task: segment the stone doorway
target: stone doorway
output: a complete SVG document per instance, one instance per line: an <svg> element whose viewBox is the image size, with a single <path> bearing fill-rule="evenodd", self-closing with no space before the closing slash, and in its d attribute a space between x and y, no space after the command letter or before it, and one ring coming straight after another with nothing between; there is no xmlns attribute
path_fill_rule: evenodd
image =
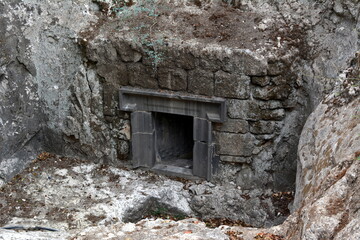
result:
<svg viewBox="0 0 360 240"><path fill-rule="evenodd" d="M126 111L131 111L132 147L132 160L135 167L146 167L158 172L181 177L199 177L210 180L213 172L216 170L216 158L214 152L214 144L212 138L212 122L221 122L225 121L226 110L225 105L225 100L220 98L192 95L168 92L164 92L125 87L120 90L120 96L119 101L121 110Z"/></svg>
<svg viewBox="0 0 360 240"><path fill-rule="evenodd" d="M156 161L154 168L159 169L173 168L175 172L184 172L191 175L193 167L193 150L194 146L193 131L193 117L173 114L161 113L154 113L155 131L155 139Z"/></svg>

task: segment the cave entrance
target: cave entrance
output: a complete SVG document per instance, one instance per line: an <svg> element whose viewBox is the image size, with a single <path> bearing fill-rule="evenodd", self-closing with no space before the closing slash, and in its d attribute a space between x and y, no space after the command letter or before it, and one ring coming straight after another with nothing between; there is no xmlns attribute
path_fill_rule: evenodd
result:
<svg viewBox="0 0 360 240"><path fill-rule="evenodd" d="M193 117L164 113L154 113L155 133L155 139L156 161L155 165L152 169L160 170L164 170L176 173L183 173L187 175L192 175L193 161L193 150L194 146L193 131Z"/></svg>
<svg viewBox="0 0 360 240"><path fill-rule="evenodd" d="M216 170L218 158L214 153L214 145L212 137L212 122L224 122L226 114L225 100L221 98L193 95L170 92L147 90L128 87L124 87L120 90L119 101L120 111L131 111L131 147L132 159L134 167L144 167L169 175L184 177L198 177L210 180L212 175Z"/></svg>

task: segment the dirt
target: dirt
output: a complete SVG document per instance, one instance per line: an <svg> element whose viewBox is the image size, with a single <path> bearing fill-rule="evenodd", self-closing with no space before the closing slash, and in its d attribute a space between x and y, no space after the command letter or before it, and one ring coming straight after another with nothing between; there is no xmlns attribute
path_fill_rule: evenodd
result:
<svg viewBox="0 0 360 240"><path fill-rule="evenodd" d="M182 7L176 7L172 4L163 4L160 6L144 6L143 9L150 9L154 12L151 14L146 10L138 10L134 13L126 9L141 9L135 5L120 11L116 7L112 9L107 5L101 5L103 16L100 21L104 28L104 33L122 33L127 34L130 32L137 36L134 41L143 42L150 41L156 45L158 41L166 45L168 41L186 42L192 40L205 44L216 44L233 48L256 50L263 48L270 49L279 48L279 44L283 45L282 49L287 51L293 47L298 48L300 54L309 54L310 52L304 40L306 36L306 28L298 24L290 24L271 14L265 15L249 11L245 11L234 7L226 3L219 2L215 4L203 4L199 1L193 1L192 4ZM83 36L90 39L100 33L96 27L92 34L90 30L85 30ZM106 25L102 22L106 18ZM305 55L301 57L309 57Z"/></svg>
<svg viewBox="0 0 360 240"><path fill-rule="evenodd" d="M0 190L0 226L21 224L29 221L38 224L45 223L46 227L65 229L75 229L102 224L106 225L119 222L118 213L114 215L114 211L122 211L123 205L131 206L131 201L127 202L128 198L133 199L134 195L127 189L129 181L133 182L140 181L145 185L140 186L141 191L137 195L148 194L149 188L162 185L168 181L172 181L171 185L181 183L180 189L187 191L185 187L198 182L179 178L169 178L149 172L141 171L134 172L126 169L119 169L99 164L92 164L82 160L72 158L60 157L47 153L42 153L20 174L16 176ZM222 225L250 227L241 221L223 218L215 218L211 219L198 219L204 221L207 227L216 228ZM168 219L177 221L189 217L184 215L175 214L156 207L154 212L150 212L143 218ZM288 214L287 206L292 196L286 193L280 193L275 196L277 209L282 214Z"/></svg>
<svg viewBox="0 0 360 240"><path fill-rule="evenodd" d="M47 153L41 153L21 174L17 175L1 189L0 196L0 225L5 225L8 221L14 217L33 218L39 215L40 213L39 209L44 208L46 205L45 201L31 201L28 194L23 189L27 186L34 183L39 176L43 173L49 172L49 170L57 168L72 168L70 167L81 165L85 161L69 158L58 158L54 155ZM55 207L47 210L46 216L50 219L58 221L67 221L71 223L72 220L69 209L62 209ZM47 177L51 180L51 175ZM42 188L37 190L41 192Z"/></svg>

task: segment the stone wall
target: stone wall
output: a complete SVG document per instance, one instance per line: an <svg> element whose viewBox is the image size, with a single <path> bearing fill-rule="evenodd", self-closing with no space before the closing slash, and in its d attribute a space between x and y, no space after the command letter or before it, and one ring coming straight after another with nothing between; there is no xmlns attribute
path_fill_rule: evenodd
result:
<svg viewBox="0 0 360 240"><path fill-rule="evenodd" d="M228 119L222 124L213 124L216 148L216 155L220 157L220 169L214 180L227 182L232 181L243 189L266 188L274 188L280 190L292 189L294 185L296 168L296 149L299 133L304 120L302 109L302 93L301 88L296 82L296 75L288 73L289 69L279 68L278 62L270 61L264 57L247 50L232 49L212 46L190 45L175 46L170 45L161 50L163 54L163 60L154 68L153 63L139 47L122 37L113 35L108 38L103 36L87 41L84 47L89 66L97 72L103 84L104 108L104 113L107 123L116 126L119 132L128 133L129 124L127 112L118 111L118 92L121 86L131 86L139 88L165 90L200 95L226 98ZM123 134L114 138L115 142L130 141L129 135ZM118 148L118 154L127 158L130 150Z"/></svg>

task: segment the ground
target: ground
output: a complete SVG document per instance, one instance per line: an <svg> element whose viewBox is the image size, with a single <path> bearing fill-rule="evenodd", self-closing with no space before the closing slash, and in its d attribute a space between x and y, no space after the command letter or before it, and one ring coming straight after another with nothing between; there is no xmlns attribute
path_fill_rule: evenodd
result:
<svg viewBox="0 0 360 240"><path fill-rule="evenodd" d="M191 184L197 184L198 182L182 179L171 179L140 170L130 170L90 163L76 159L60 157L46 153L41 153L28 167L24 172L16 176L6 185L2 187L0 195L0 225L17 229L0 230L0 239L22 239L26 237L33 239L112 239L111 236L123 237L122 239L141 239L145 236L149 239L156 239L160 236L165 239L191 239L242 239L242 234L240 229L244 227L242 222L223 219L209 219L204 222L196 218L187 201L189 197L188 189ZM251 233L254 238L262 230L256 229ZM53 232L49 230L58 230Z"/></svg>

